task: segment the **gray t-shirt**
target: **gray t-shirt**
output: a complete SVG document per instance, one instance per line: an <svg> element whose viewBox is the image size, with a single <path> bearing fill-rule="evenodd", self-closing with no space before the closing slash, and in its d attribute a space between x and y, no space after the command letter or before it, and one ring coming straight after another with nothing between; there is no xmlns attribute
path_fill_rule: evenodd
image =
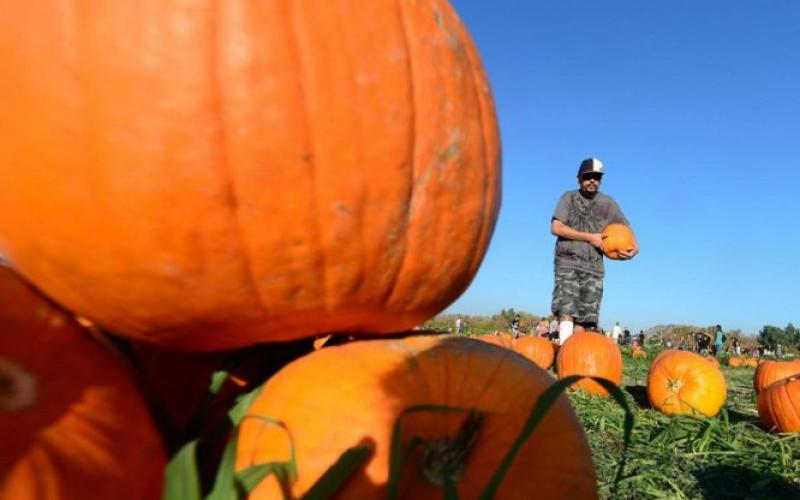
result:
<svg viewBox="0 0 800 500"><path fill-rule="evenodd" d="M558 203L552 218L559 220L571 228L579 231L591 233L599 233L610 223L620 222L629 225L627 220L618 205L611 197L599 192L591 199L584 197L579 190L564 192ZM555 269L573 268L600 276L604 276L603 256L602 251L583 241L570 240L558 237L555 248Z"/></svg>

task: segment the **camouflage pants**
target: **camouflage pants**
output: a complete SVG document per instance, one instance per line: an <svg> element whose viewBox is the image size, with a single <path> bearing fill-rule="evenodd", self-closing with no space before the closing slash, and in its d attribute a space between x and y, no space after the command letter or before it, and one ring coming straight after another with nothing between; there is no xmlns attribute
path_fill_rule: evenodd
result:
<svg viewBox="0 0 800 500"><path fill-rule="evenodd" d="M572 316L575 323L599 323L599 312L603 291L603 278L599 276L574 269L556 269L555 276L555 284L553 292L551 310L555 316L566 315Z"/></svg>

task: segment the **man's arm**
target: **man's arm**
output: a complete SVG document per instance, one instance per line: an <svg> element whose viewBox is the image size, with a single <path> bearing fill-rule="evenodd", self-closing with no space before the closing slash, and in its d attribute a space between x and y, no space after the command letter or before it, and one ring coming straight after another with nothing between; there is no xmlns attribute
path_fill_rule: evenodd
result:
<svg viewBox="0 0 800 500"><path fill-rule="evenodd" d="M602 233L589 233L576 230L568 226L560 220L553 218L551 224L551 233L556 236L571 240L584 241L601 250L603 249L603 237Z"/></svg>

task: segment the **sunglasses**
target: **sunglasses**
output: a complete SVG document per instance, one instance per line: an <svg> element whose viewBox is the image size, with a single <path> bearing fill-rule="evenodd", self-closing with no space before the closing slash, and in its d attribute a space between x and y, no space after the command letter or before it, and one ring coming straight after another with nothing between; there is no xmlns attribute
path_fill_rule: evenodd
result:
<svg viewBox="0 0 800 500"><path fill-rule="evenodd" d="M594 173L588 173L590 174L585 174L581 176L581 180L583 181L592 180L601 181L602 179L602 175L604 174Z"/></svg>

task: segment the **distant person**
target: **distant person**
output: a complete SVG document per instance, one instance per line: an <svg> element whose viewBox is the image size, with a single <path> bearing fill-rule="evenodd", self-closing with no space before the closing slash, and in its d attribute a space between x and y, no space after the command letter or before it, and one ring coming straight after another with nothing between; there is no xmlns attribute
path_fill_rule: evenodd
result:
<svg viewBox="0 0 800 500"><path fill-rule="evenodd" d="M741 347L739 342L737 338L733 338L731 344L731 345L734 355L738 356L741 355Z"/></svg>
<svg viewBox="0 0 800 500"><path fill-rule="evenodd" d="M715 354L718 358L722 354L725 337L721 325L717 324L715 330Z"/></svg>
<svg viewBox="0 0 800 500"><path fill-rule="evenodd" d="M619 324L619 322L616 322L614 326L612 327L611 332L611 337L614 343L618 344L620 336L622 335L622 329Z"/></svg>
<svg viewBox="0 0 800 500"><path fill-rule="evenodd" d="M711 343L711 337L707 333L703 332L695 332L695 337L696 349L699 354L709 354L709 347Z"/></svg>
<svg viewBox="0 0 800 500"><path fill-rule="evenodd" d="M629 330L627 329L626 328L623 332L623 337L622 344L625 345L629 345L631 342L631 335Z"/></svg>
<svg viewBox="0 0 800 500"><path fill-rule="evenodd" d="M521 319L519 314L516 314L513 319L511 323L511 330L512 336L515 340L519 337L520 331L520 323Z"/></svg>
<svg viewBox="0 0 800 500"><path fill-rule="evenodd" d="M546 318L541 318L537 324L536 331L536 336L538 337L547 338L549 331L549 324Z"/></svg>
<svg viewBox="0 0 800 500"><path fill-rule="evenodd" d="M671 336L669 336L666 341L665 343L665 347L670 350L673 346L673 337Z"/></svg>
<svg viewBox="0 0 800 500"><path fill-rule="evenodd" d="M574 331L597 330L600 305L602 300L604 271L603 262L603 229L610 223L629 224L623 212L612 198L599 192L604 173L603 166L599 159L589 158L581 162L577 175L579 189L564 193L559 200L551 220L551 232L556 238L554 270L555 278L551 310L560 319L559 331L560 343L564 344ZM632 259L638 252L638 244L621 254L622 259Z"/></svg>
<svg viewBox="0 0 800 500"><path fill-rule="evenodd" d="M645 342L645 336L644 332L640 330L638 337L639 345L643 348L644 348Z"/></svg>
<svg viewBox="0 0 800 500"><path fill-rule="evenodd" d="M462 321L460 317L457 317L455 320L455 332L456 334L460 334L462 330L462 325L461 327Z"/></svg>
<svg viewBox="0 0 800 500"><path fill-rule="evenodd" d="M685 336L681 336L678 343L678 349L681 350L685 350L686 346Z"/></svg>

